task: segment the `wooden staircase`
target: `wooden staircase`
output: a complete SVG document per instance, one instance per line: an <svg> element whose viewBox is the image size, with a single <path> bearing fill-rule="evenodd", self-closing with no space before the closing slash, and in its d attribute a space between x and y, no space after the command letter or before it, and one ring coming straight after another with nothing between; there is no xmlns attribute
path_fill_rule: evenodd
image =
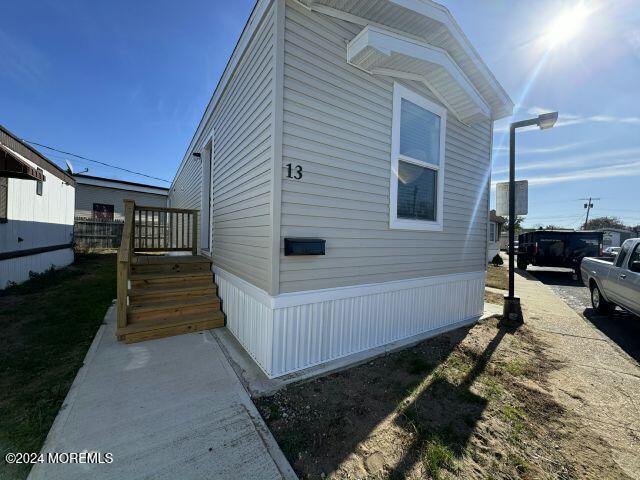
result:
<svg viewBox="0 0 640 480"><path fill-rule="evenodd" d="M139 233L138 224L134 219L127 229L126 200L125 203L125 226L123 233L123 244L119 253L118 274L118 326L116 332L118 339L130 343L225 326L225 321L211 268L212 262L207 258L196 254L192 248L193 255L180 255L134 254L134 251L158 251L159 248L146 246L146 236ZM162 250L174 251L187 249L167 246L165 241ZM129 233L134 240L124 243ZM191 237L196 238L194 227L192 236L187 235L187 240ZM141 235L145 238L144 242L138 241ZM130 251L122 247L128 245ZM171 209L161 209L165 212Z"/></svg>

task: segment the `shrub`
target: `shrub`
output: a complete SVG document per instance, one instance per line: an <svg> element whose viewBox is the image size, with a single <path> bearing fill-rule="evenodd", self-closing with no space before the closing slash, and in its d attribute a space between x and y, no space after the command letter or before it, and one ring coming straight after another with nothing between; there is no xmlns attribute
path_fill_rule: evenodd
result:
<svg viewBox="0 0 640 480"><path fill-rule="evenodd" d="M502 257L499 255L501 254L496 254L493 258L491 262L494 266L500 266L504 264Z"/></svg>

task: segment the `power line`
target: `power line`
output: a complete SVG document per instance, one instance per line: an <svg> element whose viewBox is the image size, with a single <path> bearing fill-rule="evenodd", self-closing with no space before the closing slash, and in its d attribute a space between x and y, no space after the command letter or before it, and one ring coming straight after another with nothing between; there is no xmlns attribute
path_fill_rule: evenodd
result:
<svg viewBox="0 0 640 480"><path fill-rule="evenodd" d="M156 180L161 181L168 183L171 183L171 181L131 170L92 159L76 154L60 150L56 148L52 147L29 140L22 140L28 143L34 145L50 150L67 155L75 157L80 159L98 164L123 171L133 174Z"/></svg>

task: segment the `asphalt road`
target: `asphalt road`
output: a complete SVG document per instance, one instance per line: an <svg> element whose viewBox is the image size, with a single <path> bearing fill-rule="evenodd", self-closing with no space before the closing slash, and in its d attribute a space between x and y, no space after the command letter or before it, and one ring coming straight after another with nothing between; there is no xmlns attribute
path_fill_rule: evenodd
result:
<svg viewBox="0 0 640 480"><path fill-rule="evenodd" d="M572 270L529 266L527 272L543 283L547 285L571 307L580 314L589 322L601 331L631 357L640 363L640 318L629 313L617 307L614 313L607 315L598 314L591 306L589 290L572 277Z"/></svg>

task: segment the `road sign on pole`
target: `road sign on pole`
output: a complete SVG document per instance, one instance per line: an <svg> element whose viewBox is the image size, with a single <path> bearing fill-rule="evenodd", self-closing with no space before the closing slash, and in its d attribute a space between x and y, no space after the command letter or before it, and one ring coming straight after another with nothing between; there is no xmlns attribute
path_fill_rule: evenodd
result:
<svg viewBox="0 0 640 480"><path fill-rule="evenodd" d="M528 180L515 181L515 216L528 214ZM496 184L496 214L502 216L509 216L509 182L500 182Z"/></svg>

